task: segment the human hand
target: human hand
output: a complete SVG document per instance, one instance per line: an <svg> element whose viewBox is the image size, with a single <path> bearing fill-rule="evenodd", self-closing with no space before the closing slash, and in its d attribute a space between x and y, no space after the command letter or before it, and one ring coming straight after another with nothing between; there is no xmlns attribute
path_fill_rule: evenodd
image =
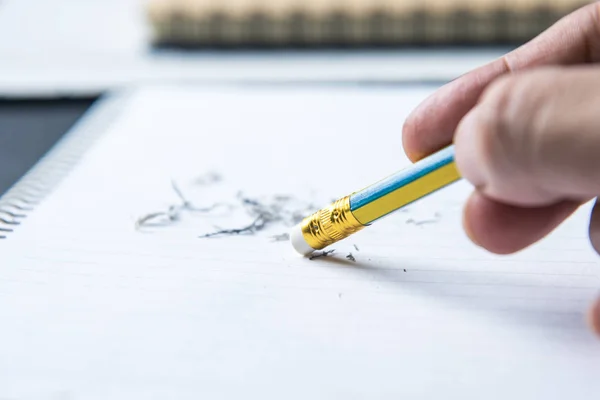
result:
<svg viewBox="0 0 600 400"><path fill-rule="evenodd" d="M464 229L473 242L492 252L502 254L514 253L542 239L584 203L600 196L600 64L593 64L600 62L600 2L595 2L566 17L532 41L499 59L467 74L443 87L422 103L408 118L403 129L403 143L408 156L414 161L454 142L457 166L463 177L477 187L464 208ZM600 203L597 199L590 221L589 232L592 245L600 254ZM590 320L596 332L600 335L600 301L592 308Z"/></svg>

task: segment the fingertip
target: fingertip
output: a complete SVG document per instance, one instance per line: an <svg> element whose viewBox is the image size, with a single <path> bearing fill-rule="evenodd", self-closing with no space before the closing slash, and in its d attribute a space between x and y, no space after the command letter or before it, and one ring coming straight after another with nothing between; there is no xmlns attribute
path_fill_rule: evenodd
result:
<svg viewBox="0 0 600 400"><path fill-rule="evenodd" d="M467 235L477 245L493 253L501 255L512 254L522 250L545 237L578 208L579 203L571 202L563 202L541 208L526 208L504 204L491 199L476 191L467 201L464 212L463 225Z"/></svg>
<svg viewBox="0 0 600 400"><path fill-rule="evenodd" d="M503 255L514 253L519 250L521 246L519 244L522 240L512 238L511 235L506 235L505 229L503 225L505 221L501 216L507 212L502 204L496 203L476 190L468 199L465 205L463 217L463 225L465 232L471 241L476 245L496 254Z"/></svg>
<svg viewBox="0 0 600 400"><path fill-rule="evenodd" d="M405 121L402 130L402 144L406 155L411 162L415 162L422 158L422 154L418 150L419 146L416 133L417 130L415 122L415 117L414 115L417 110L414 110Z"/></svg>
<svg viewBox="0 0 600 400"><path fill-rule="evenodd" d="M587 317L588 324L594 333L600 338L600 299L597 299L590 308Z"/></svg>
<svg viewBox="0 0 600 400"><path fill-rule="evenodd" d="M438 116L439 108L435 106L435 99L439 94L441 89L431 95L418 105L411 113L404 122L402 134L402 142L406 155L413 163L423 158L444 147L444 143L450 139L444 137L449 135L445 135L440 131L435 128Z"/></svg>
<svg viewBox="0 0 600 400"><path fill-rule="evenodd" d="M483 90L497 77L506 72L503 62L495 61L463 75L459 78L442 86L418 105L405 120L403 128L403 147L410 160L414 162L443 148L452 143L456 128L462 119L477 103Z"/></svg>
<svg viewBox="0 0 600 400"><path fill-rule="evenodd" d="M470 208L469 204L474 196L476 196L476 191L469 196L469 197L463 210L462 219L462 223L463 229L468 238L477 246L481 247L474 232L470 222L472 220L468 216L469 214L467 210Z"/></svg>
<svg viewBox="0 0 600 400"><path fill-rule="evenodd" d="M481 139L484 131L484 127L480 126L480 121L478 118L477 107L466 114L457 127L454 139L456 165L461 174L461 176L467 180L476 187L480 187L484 185L486 180L484 174L485 161L488 153L482 143Z"/></svg>
<svg viewBox="0 0 600 400"><path fill-rule="evenodd" d="M409 115L406 119L403 126L403 144L405 152L411 161L415 162L445 147L452 142L456 126L466 110L462 111L459 102L461 92L452 89L461 82L454 81L441 87L420 103Z"/></svg>

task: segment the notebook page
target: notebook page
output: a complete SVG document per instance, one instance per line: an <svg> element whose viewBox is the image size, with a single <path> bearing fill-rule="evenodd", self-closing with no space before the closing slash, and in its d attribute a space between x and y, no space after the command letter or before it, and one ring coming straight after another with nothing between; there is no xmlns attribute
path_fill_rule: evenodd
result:
<svg viewBox="0 0 600 400"><path fill-rule="evenodd" d="M25 399L240 398L330 399L334 398L425 399L441 397L463 399L588 398L599 389L600 344L586 329L583 313L598 291L598 260L586 240L588 205L550 237L522 253L508 257L492 256L471 244L460 229L461 207L471 188L462 181L389 217L334 246L334 255L309 261L294 254L289 243L272 239L288 229L278 222L253 235L199 238L217 229L242 227L254 219L238 204L241 197L268 202L277 197L293 198L284 204L294 211L312 203L317 208L336 197L346 195L408 164L401 147L401 125L408 112L435 88L214 88L169 86L138 89L123 100L122 113L73 171L7 241L0 241L3 261L0 270L0 397ZM204 208L220 202L231 203L210 212L185 212L174 223L135 230L138 217L179 203L172 180L195 207Z"/></svg>

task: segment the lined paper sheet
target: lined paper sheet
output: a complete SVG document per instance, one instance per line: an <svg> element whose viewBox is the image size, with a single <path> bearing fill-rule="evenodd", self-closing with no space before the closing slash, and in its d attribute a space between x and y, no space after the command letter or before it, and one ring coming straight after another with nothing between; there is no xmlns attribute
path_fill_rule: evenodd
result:
<svg viewBox="0 0 600 400"><path fill-rule="evenodd" d="M8 240L0 241L2 256L0 276L0 398L29 399L271 398L302 399L374 398L527 399L589 399L599 391L600 343L588 332L583 315L598 290L598 259L587 241L587 205L544 241L517 255L500 257L489 254L469 243L460 226L462 204L472 188L463 181L392 215L335 246L333 256L308 261L294 254L289 243L271 239L288 229L278 223L252 236L199 238L217 228L239 227L253 220L238 208L185 214L173 225L135 230L135 219L178 202L171 181L199 208L223 201L235 203L239 192L256 199L285 196L320 207L409 164L401 147L401 125L408 112L435 88L218 88L166 86L136 90L124 96L121 113L71 173ZM222 178L211 184L198 183L212 171Z"/></svg>

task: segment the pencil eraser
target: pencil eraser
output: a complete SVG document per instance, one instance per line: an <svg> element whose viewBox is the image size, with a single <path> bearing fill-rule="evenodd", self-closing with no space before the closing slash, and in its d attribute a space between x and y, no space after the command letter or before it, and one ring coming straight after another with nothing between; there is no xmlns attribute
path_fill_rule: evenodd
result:
<svg viewBox="0 0 600 400"><path fill-rule="evenodd" d="M303 256L307 256L315 251L306 241L302 233L302 229L300 223L291 229L290 236L290 241L294 249Z"/></svg>

